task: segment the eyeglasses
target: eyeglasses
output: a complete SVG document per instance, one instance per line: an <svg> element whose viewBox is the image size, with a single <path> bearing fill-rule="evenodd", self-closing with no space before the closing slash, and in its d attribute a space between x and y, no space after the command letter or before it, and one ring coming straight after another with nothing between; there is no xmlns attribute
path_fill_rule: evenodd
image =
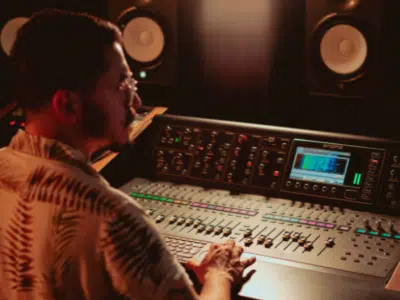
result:
<svg viewBox="0 0 400 300"><path fill-rule="evenodd" d="M125 91L130 90L134 92L137 92L138 90L138 86L137 88L138 81L133 78L132 76L128 76L120 85L118 88L121 91Z"/></svg>

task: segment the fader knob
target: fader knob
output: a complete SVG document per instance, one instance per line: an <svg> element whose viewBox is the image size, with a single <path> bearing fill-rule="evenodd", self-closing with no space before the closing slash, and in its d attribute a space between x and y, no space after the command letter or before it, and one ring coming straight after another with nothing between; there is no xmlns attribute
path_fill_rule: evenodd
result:
<svg viewBox="0 0 400 300"><path fill-rule="evenodd" d="M197 232L199 232L199 233L204 231L206 227L204 224L199 224L197 227Z"/></svg>
<svg viewBox="0 0 400 300"><path fill-rule="evenodd" d="M296 233L292 233L291 237L293 241L297 241L300 237L300 233L298 232L294 232Z"/></svg>
<svg viewBox="0 0 400 300"><path fill-rule="evenodd" d="M290 233L291 232L287 231L283 234L282 238L285 242L286 241L290 239Z"/></svg>
<svg viewBox="0 0 400 300"><path fill-rule="evenodd" d="M154 210L152 209L148 209L147 208L146 213L151 216L152 214L153 216Z"/></svg>
<svg viewBox="0 0 400 300"><path fill-rule="evenodd" d="M308 251L310 251L313 247L313 243L311 241L307 241L304 245L304 249Z"/></svg>
<svg viewBox="0 0 400 300"><path fill-rule="evenodd" d="M195 219L197 220L194 220L194 227L195 227L199 226L202 222L203 221L199 219Z"/></svg>
<svg viewBox="0 0 400 300"><path fill-rule="evenodd" d="M169 223L172 224L176 222L177 220L177 216L173 215L175 216L171 216L169 219Z"/></svg>
<svg viewBox="0 0 400 300"><path fill-rule="evenodd" d="M372 229L369 219L364 219L363 222L364 227L368 230L372 230Z"/></svg>
<svg viewBox="0 0 400 300"><path fill-rule="evenodd" d="M185 225L188 226L192 225L194 221L194 219L193 218L190 218L186 219Z"/></svg>
<svg viewBox="0 0 400 300"><path fill-rule="evenodd" d="M223 230L224 237L225 236L227 236L231 234L232 233L232 229L229 227L225 227Z"/></svg>
<svg viewBox="0 0 400 300"><path fill-rule="evenodd" d="M330 248L334 246L334 238L328 237L326 241L325 240L325 244L327 247L331 247Z"/></svg>
<svg viewBox="0 0 400 300"><path fill-rule="evenodd" d="M306 237L302 237L298 240L298 244L300 245L304 245L307 241Z"/></svg>
<svg viewBox="0 0 400 300"><path fill-rule="evenodd" d="M249 246L253 243L253 239L250 237L246 238L245 237L244 242L245 246Z"/></svg>
<svg viewBox="0 0 400 300"><path fill-rule="evenodd" d="M273 245L273 239L271 238L267 238L264 243L265 247L269 248L270 247Z"/></svg>
<svg viewBox="0 0 400 300"><path fill-rule="evenodd" d="M385 232L385 229L383 228L381 220L377 220L376 223L376 227L377 231L381 232Z"/></svg>
<svg viewBox="0 0 400 300"><path fill-rule="evenodd" d="M182 217L179 217L177 221L177 224L180 225L181 225L185 222L186 218Z"/></svg>
<svg viewBox="0 0 400 300"><path fill-rule="evenodd" d="M159 223L162 222L165 218L165 216L164 215L161 215L157 216L155 220L157 222L155 223Z"/></svg>
<svg viewBox="0 0 400 300"><path fill-rule="evenodd" d="M392 234L398 234L398 230L396 228L394 223L390 221L389 220L388 226L389 224L389 229Z"/></svg>
<svg viewBox="0 0 400 300"><path fill-rule="evenodd" d="M244 237L250 237L252 234L252 230L250 229L246 229L243 234Z"/></svg>
<svg viewBox="0 0 400 300"><path fill-rule="evenodd" d="M212 225L207 225L206 228L206 233L210 234L211 233L214 231L214 226Z"/></svg>
<svg viewBox="0 0 400 300"><path fill-rule="evenodd" d="M216 226L214 230L214 231L216 235L220 234L223 230L223 227L221 226Z"/></svg>
<svg viewBox="0 0 400 300"><path fill-rule="evenodd" d="M260 235L259 237L258 235L257 241L260 245L261 244L265 242L266 236L264 235Z"/></svg>

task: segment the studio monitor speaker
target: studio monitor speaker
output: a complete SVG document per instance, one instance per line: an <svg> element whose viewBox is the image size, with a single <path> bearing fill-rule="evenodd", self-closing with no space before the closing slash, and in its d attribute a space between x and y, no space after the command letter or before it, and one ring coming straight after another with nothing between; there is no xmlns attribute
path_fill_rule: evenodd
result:
<svg viewBox="0 0 400 300"><path fill-rule="evenodd" d="M125 54L136 79L141 83L149 83L162 86L173 86L177 79L177 62L178 6L177 0L109 0L109 18L119 26L122 32Z"/></svg>
<svg viewBox="0 0 400 300"><path fill-rule="evenodd" d="M384 21L383 23L384 10L388 1L384 0L306 0L306 73L307 87L310 94L315 95L323 95L339 97L360 98L366 98L378 93L382 90L384 66L385 61L383 48L388 44L383 40Z"/></svg>

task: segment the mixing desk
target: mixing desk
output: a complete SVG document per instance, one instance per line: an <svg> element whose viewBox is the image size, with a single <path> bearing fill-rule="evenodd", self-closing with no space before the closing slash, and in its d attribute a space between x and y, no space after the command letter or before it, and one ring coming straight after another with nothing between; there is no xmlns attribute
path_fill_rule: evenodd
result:
<svg viewBox="0 0 400 300"><path fill-rule="evenodd" d="M255 276L242 288L241 295L257 299L400 299L400 292L385 290L385 285L400 259L400 142L350 135L165 115L159 115L144 133L136 154L130 157L130 164L135 167L135 177L119 188L140 203L154 220L172 252L183 262L192 258L201 260L211 243L234 239L245 248L244 256L257 256Z"/></svg>

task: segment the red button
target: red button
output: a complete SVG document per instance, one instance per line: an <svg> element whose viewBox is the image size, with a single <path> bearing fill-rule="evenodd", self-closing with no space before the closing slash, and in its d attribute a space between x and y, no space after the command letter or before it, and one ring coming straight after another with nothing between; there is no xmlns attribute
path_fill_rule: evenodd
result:
<svg viewBox="0 0 400 300"><path fill-rule="evenodd" d="M279 171L274 171L273 174L274 177L278 177L280 173Z"/></svg>

